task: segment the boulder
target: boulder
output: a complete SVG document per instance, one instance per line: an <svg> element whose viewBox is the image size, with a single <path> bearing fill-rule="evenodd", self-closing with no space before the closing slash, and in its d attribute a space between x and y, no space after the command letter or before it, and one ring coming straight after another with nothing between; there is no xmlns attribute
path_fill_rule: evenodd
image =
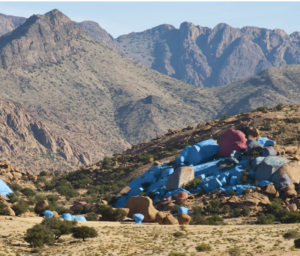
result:
<svg viewBox="0 0 300 256"><path fill-rule="evenodd" d="M249 153L251 153L255 151L260 152L262 152L263 148L260 143L259 143L255 140L251 138L249 138L246 143L247 143L247 149Z"/></svg>
<svg viewBox="0 0 300 256"><path fill-rule="evenodd" d="M138 213L140 213L144 215L144 221L147 222L155 221L157 212L159 212L153 207L153 203L151 198L143 196L139 196L137 197L133 196L128 199L128 200L125 207L130 209L129 210L128 217L132 218L133 214Z"/></svg>
<svg viewBox="0 0 300 256"><path fill-rule="evenodd" d="M266 193L271 195L275 195L276 194L276 190L274 186L275 185L270 184L268 185L266 185L262 187L262 191Z"/></svg>
<svg viewBox="0 0 300 256"><path fill-rule="evenodd" d="M297 162L288 162L281 166L282 167L278 170L278 174L281 174L286 173L292 181L294 183L299 183L300 181L300 164Z"/></svg>
<svg viewBox="0 0 300 256"><path fill-rule="evenodd" d="M297 196L297 192L294 190L289 190L284 193L284 197L292 197Z"/></svg>
<svg viewBox="0 0 300 256"><path fill-rule="evenodd" d="M271 146L267 146L269 147L264 147L262 151L262 155L265 157L270 156L275 156L277 155L277 151Z"/></svg>
<svg viewBox="0 0 300 256"><path fill-rule="evenodd" d="M22 178L22 174L18 172L12 172L13 177L17 180Z"/></svg>
<svg viewBox="0 0 300 256"><path fill-rule="evenodd" d="M190 221L191 221L191 217L188 215L184 213L182 213L178 215L177 218L179 225L189 225Z"/></svg>
<svg viewBox="0 0 300 256"><path fill-rule="evenodd" d="M177 167L174 172L169 176L167 181L165 185L167 190L175 190L181 188L190 181L194 179L194 172L193 168L189 167Z"/></svg>
<svg viewBox="0 0 300 256"><path fill-rule="evenodd" d="M108 205L108 202L105 200L101 200L101 203L105 205Z"/></svg>
<svg viewBox="0 0 300 256"><path fill-rule="evenodd" d="M59 218L59 214L55 211L52 211L53 215L53 218Z"/></svg>
<svg viewBox="0 0 300 256"><path fill-rule="evenodd" d="M254 129L252 130L248 130L248 138L251 138L255 140L261 137L258 129Z"/></svg>
<svg viewBox="0 0 300 256"><path fill-rule="evenodd" d="M278 170L271 178L274 183L275 188L277 189L281 189L288 186L293 185L293 183L291 179L289 177L287 173L279 174Z"/></svg>
<svg viewBox="0 0 300 256"><path fill-rule="evenodd" d="M269 157L265 157L261 163L259 163L256 169L255 176L255 180L259 181L266 180L271 180L272 175L282 166L288 161L286 160L278 157L272 156L267 156Z"/></svg>
<svg viewBox="0 0 300 256"><path fill-rule="evenodd" d="M286 208L288 211L293 212L297 211L297 205L295 204L289 204Z"/></svg>
<svg viewBox="0 0 300 256"><path fill-rule="evenodd" d="M49 203L45 200L38 202L36 205L34 209L35 213L40 214L42 214L44 210L45 211L47 208L48 206L49 208Z"/></svg>
<svg viewBox="0 0 300 256"><path fill-rule="evenodd" d="M245 134L242 132L237 130L231 129L229 129L223 134L219 141L219 146L220 152L223 157L229 157L232 151L233 152L235 150L239 152L241 152L247 149L247 143L246 145L247 140Z"/></svg>
<svg viewBox="0 0 300 256"><path fill-rule="evenodd" d="M180 192L179 192L176 198L176 202L180 203L181 202L187 200L188 198L189 197L187 193L183 191L182 191Z"/></svg>
<svg viewBox="0 0 300 256"><path fill-rule="evenodd" d="M166 213L162 212L158 212L156 215L155 221L161 225L164 223L164 218L168 215Z"/></svg>
<svg viewBox="0 0 300 256"><path fill-rule="evenodd" d="M282 189L281 187L281 191L284 193L289 190L295 190L295 186L296 185L292 184L291 185L283 187Z"/></svg>
<svg viewBox="0 0 300 256"><path fill-rule="evenodd" d="M168 214L164 219L164 225L174 225L176 223L176 219L174 218L172 214Z"/></svg>
<svg viewBox="0 0 300 256"><path fill-rule="evenodd" d="M258 142L264 147L270 146L274 146L275 144L275 142L271 140L270 140L266 137L261 137L263 138L258 138L257 141Z"/></svg>
<svg viewBox="0 0 300 256"><path fill-rule="evenodd" d="M8 206L7 209L8 207L9 212L9 216L16 216L15 211L14 213L13 209Z"/></svg>
<svg viewBox="0 0 300 256"><path fill-rule="evenodd" d="M87 205L87 203L83 201L80 201L78 202L72 206L70 207L70 211L71 209L74 213L77 209L77 207L78 209L81 205L83 210L84 208L83 207L86 203Z"/></svg>

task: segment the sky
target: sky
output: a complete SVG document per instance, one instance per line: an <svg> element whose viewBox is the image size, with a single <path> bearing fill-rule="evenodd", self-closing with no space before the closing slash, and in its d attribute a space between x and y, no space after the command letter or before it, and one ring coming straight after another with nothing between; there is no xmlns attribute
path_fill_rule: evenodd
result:
<svg viewBox="0 0 300 256"><path fill-rule="evenodd" d="M34 14L43 14L53 9L58 9L75 21L80 22L86 20L91 20L96 22L115 38L121 35L133 32L140 32L162 24L170 24L179 29L181 23L186 21L191 22L197 25L213 28L220 23L226 23L233 27L241 28L245 26L254 26L271 29L279 28L284 30L289 34L295 31L300 31L300 2L0 2L0 13L17 16L28 17Z"/></svg>

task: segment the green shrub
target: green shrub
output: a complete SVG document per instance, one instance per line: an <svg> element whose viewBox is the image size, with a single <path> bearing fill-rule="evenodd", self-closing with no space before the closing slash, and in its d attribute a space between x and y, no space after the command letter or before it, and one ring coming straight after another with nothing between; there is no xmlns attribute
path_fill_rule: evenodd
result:
<svg viewBox="0 0 300 256"><path fill-rule="evenodd" d="M77 221L59 220L61 219L51 218L46 218L42 221L41 225L45 226L50 230L53 232L54 237L56 240L60 238L62 235L66 235L71 233L72 232L72 228L77 225Z"/></svg>
<svg viewBox="0 0 300 256"><path fill-rule="evenodd" d="M300 248L300 238L294 240L294 244L295 248Z"/></svg>
<svg viewBox="0 0 300 256"><path fill-rule="evenodd" d="M59 197L55 195L47 195L46 197L48 201L53 202L58 201ZM45 200L44 198L43 200Z"/></svg>
<svg viewBox="0 0 300 256"><path fill-rule="evenodd" d="M228 196L235 196L236 194L236 192L235 191L230 189L228 193Z"/></svg>
<svg viewBox="0 0 300 256"><path fill-rule="evenodd" d="M62 215L64 213L68 213L72 214L72 212L69 208L65 208L62 206L55 206L53 210L54 210L60 215Z"/></svg>
<svg viewBox="0 0 300 256"><path fill-rule="evenodd" d="M99 214L101 214L103 219L107 219L115 221L119 220L123 220L127 215L127 213L123 210L119 208L113 209L111 206L107 205L98 205L98 209L97 209Z"/></svg>
<svg viewBox="0 0 300 256"><path fill-rule="evenodd" d="M286 215L281 217L281 222L284 223L300 223L300 212L288 212Z"/></svg>
<svg viewBox="0 0 300 256"><path fill-rule="evenodd" d="M223 214L227 214L230 213L231 208L230 205L224 205L222 208L222 212Z"/></svg>
<svg viewBox="0 0 300 256"><path fill-rule="evenodd" d="M271 205L268 206L267 211L269 213L275 214L278 213L283 209L281 203L282 205L282 200L278 198L275 198Z"/></svg>
<svg viewBox="0 0 300 256"><path fill-rule="evenodd" d="M241 213L244 217L249 216L250 212L250 208L246 206L243 206L242 209Z"/></svg>
<svg viewBox="0 0 300 256"><path fill-rule="evenodd" d="M48 228L46 226L37 224L32 228L27 230L25 236L24 235L24 240L29 243L31 247L43 247L44 244L48 244L49 245L54 244L54 235L52 231Z"/></svg>
<svg viewBox="0 0 300 256"><path fill-rule="evenodd" d="M294 239L299 237L300 235L299 231L297 230L290 230L283 234L283 237L286 239Z"/></svg>
<svg viewBox="0 0 300 256"><path fill-rule="evenodd" d="M220 201L216 200L211 200L209 203L208 210L210 213L214 213L218 212L219 207L221 203Z"/></svg>
<svg viewBox="0 0 300 256"><path fill-rule="evenodd" d="M208 244L202 243L196 247L196 250L199 252L207 251L211 251L212 249L212 247Z"/></svg>
<svg viewBox="0 0 300 256"><path fill-rule="evenodd" d="M238 217L242 215L241 211L242 212L243 211L239 208L236 208L232 211L234 212L234 216L237 216Z"/></svg>
<svg viewBox="0 0 300 256"><path fill-rule="evenodd" d="M47 176L48 174L49 173L45 171L41 171L39 174L39 176Z"/></svg>
<svg viewBox="0 0 300 256"><path fill-rule="evenodd" d="M28 197L30 196L34 196L36 193L30 188L25 188L21 190L22 194Z"/></svg>
<svg viewBox="0 0 300 256"><path fill-rule="evenodd" d="M12 183L10 186L11 189L15 192L19 191L23 188L18 184L16 183Z"/></svg>
<svg viewBox="0 0 300 256"><path fill-rule="evenodd" d="M10 211L7 205L0 201L0 215L10 215Z"/></svg>
<svg viewBox="0 0 300 256"><path fill-rule="evenodd" d="M98 234L96 230L94 228L85 226L80 226L82 227L77 227L73 228L72 233L73 231L73 237L76 238L80 239L82 238L84 242L86 238L93 238L98 236Z"/></svg>
<svg viewBox="0 0 300 256"><path fill-rule="evenodd" d="M177 214L178 212L178 208L179 210L180 205L174 205L171 209L171 213L173 214Z"/></svg>
<svg viewBox="0 0 300 256"><path fill-rule="evenodd" d="M28 205L26 201L25 203L25 201L21 199L18 203L12 206L12 208L14 211L16 215L20 215L24 213L28 210L29 206Z"/></svg>
<svg viewBox="0 0 300 256"><path fill-rule="evenodd" d="M259 213L258 217L257 218L257 224L272 224L275 219L275 216L271 214L266 214L266 215L263 213Z"/></svg>
<svg viewBox="0 0 300 256"><path fill-rule="evenodd" d="M228 119L228 115L224 114L220 119L220 121L222 121Z"/></svg>
<svg viewBox="0 0 300 256"><path fill-rule="evenodd" d="M177 238L180 238L186 236L183 232L177 231L173 233L173 236Z"/></svg>
<svg viewBox="0 0 300 256"><path fill-rule="evenodd" d="M256 158L260 156L261 154L261 153L255 150L251 152L250 155L254 158Z"/></svg>
<svg viewBox="0 0 300 256"><path fill-rule="evenodd" d="M281 103L279 104L275 107L277 110L282 110L283 108L283 104Z"/></svg>
<svg viewBox="0 0 300 256"><path fill-rule="evenodd" d="M41 201L46 200L46 196L42 195L36 195L35 198L36 203L40 202Z"/></svg>
<svg viewBox="0 0 300 256"><path fill-rule="evenodd" d="M259 107L255 110L258 111L262 112L268 109L267 107Z"/></svg>
<svg viewBox="0 0 300 256"><path fill-rule="evenodd" d="M11 193L7 195L7 199L8 197L10 201L12 203L18 202L19 201L19 197L14 193Z"/></svg>
<svg viewBox="0 0 300 256"><path fill-rule="evenodd" d="M46 178L42 176L38 176L37 182L41 182L45 183L46 182Z"/></svg>
<svg viewBox="0 0 300 256"><path fill-rule="evenodd" d="M235 246L231 248L229 248L228 253L230 256L238 256L242 254L242 252L241 248L240 248L236 246Z"/></svg>
<svg viewBox="0 0 300 256"><path fill-rule="evenodd" d="M185 186L185 188L186 190L195 189L201 182L199 178L195 178L197 179L194 179L188 182Z"/></svg>
<svg viewBox="0 0 300 256"><path fill-rule="evenodd" d="M99 216L95 213L93 212L89 212L91 213L87 213L85 216L86 220L89 221L98 221L99 220Z"/></svg>
<svg viewBox="0 0 300 256"><path fill-rule="evenodd" d="M209 217L205 220L207 220L209 225L223 225L224 223L224 222L223 218L222 218L215 214L216 215L211 216L213 217Z"/></svg>
<svg viewBox="0 0 300 256"><path fill-rule="evenodd" d="M172 251L167 255L170 256L187 256L185 255L187 254L178 252Z"/></svg>
<svg viewBox="0 0 300 256"><path fill-rule="evenodd" d="M150 158L154 158L155 157L151 154L146 154L140 157L142 158L139 159L143 162L146 162L150 160Z"/></svg>
<svg viewBox="0 0 300 256"><path fill-rule="evenodd" d="M56 188L57 192L61 195L65 196L69 198L73 198L79 196L79 193L72 188L66 185L62 185L57 187Z"/></svg>

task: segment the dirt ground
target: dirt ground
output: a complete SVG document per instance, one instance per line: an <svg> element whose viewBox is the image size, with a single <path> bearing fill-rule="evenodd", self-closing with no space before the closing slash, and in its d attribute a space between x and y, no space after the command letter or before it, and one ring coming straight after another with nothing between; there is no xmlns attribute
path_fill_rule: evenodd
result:
<svg viewBox="0 0 300 256"><path fill-rule="evenodd" d="M46 246L34 254L39 255L112 255L168 255L172 252L183 253L187 256L198 255L228 255L228 249L236 246L240 248L243 255L267 255L272 256L286 255L293 256L300 255L300 250L293 248L293 240L285 240L282 236L285 232L292 229L296 229L300 230L300 224L254 225L235 225L213 226L191 225L182 227L178 225L170 226L161 226L154 224L149 224L135 225L131 222L79 222L79 225L85 225L93 227L98 231L98 238L88 239L84 242L81 240L76 240L70 236L63 236L61 242L51 246ZM22 238L27 229L42 221L41 217L28 218L12 217L7 217L1 216L0 222L0 255L32 255L34 252ZM196 246L202 243L206 243L212 246L212 251L206 252L196 252ZM181 232L181 236L177 237L173 236L175 232Z"/></svg>

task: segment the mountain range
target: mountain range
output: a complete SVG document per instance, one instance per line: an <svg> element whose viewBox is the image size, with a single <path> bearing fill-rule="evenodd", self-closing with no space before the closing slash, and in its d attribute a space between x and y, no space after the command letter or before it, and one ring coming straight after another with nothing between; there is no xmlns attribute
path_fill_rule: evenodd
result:
<svg viewBox="0 0 300 256"><path fill-rule="evenodd" d="M82 24L75 23L57 9L42 15L33 15L17 28L0 37L0 86L2 102L0 106L2 132L0 142L0 158L8 159L22 168L27 168L38 173L43 166L53 171L71 170L75 166L89 164L115 152L120 152L134 144L152 139L165 133L170 129L176 129L221 117L223 115L231 115L250 111L260 106L273 106L279 103L292 104L299 102L300 66L291 65L268 69L255 76L227 85L214 88L197 87L183 82L149 68L115 50L109 34L101 43L91 37L91 31L98 31L86 23ZM90 34L85 28L90 26ZM52 160L52 164L44 164Z"/></svg>

